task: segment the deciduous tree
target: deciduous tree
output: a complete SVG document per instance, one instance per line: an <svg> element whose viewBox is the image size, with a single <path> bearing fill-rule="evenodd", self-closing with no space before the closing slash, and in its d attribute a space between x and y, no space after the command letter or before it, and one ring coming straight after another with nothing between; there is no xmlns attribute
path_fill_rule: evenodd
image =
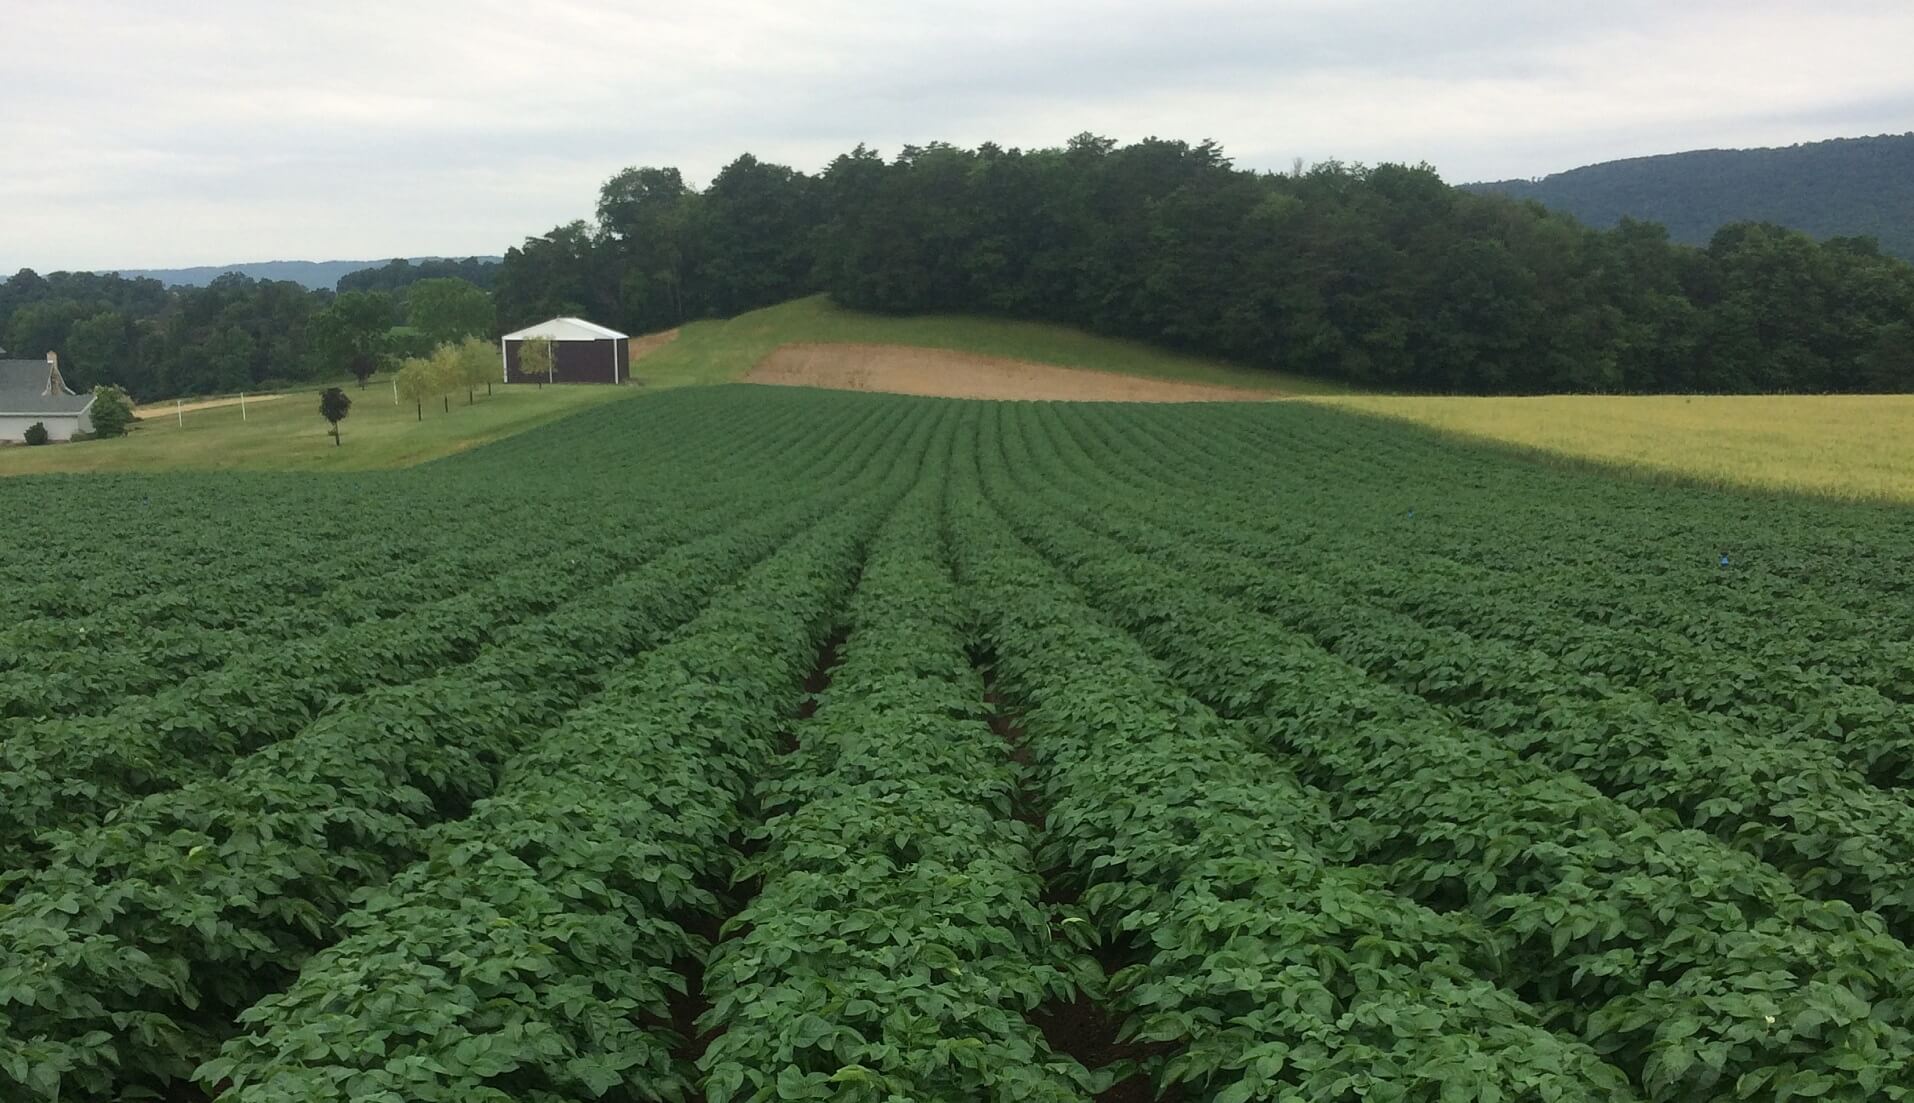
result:
<svg viewBox="0 0 1914 1103"><path fill-rule="evenodd" d="M489 337L495 330L495 315L491 295L462 279L449 277L422 280L412 285L406 293L407 323L435 346L455 342L467 337Z"/></svg>
<svg viewBox="0 0 1914 1103"><path fill-rule="evenodd" d="M497 348L487 341L472 336L451 346L448 351L454 362L452 373L457 382L468 390L468 404L472 403L474 389L481 384L485 385L490 397L492 383L500 367Z"/></svg>
<svg viewBox="0 0 1914 1103"><path fill-rule="evenodd" d="M544 383L550 380L555 370L556 345L547 338L529 338L519 344L519 368L522 374L534 378L541 390Z"/></svg>
<svg viewBox="0 0 1914 1103"><path fill-rule="evenodd" d="M320 399L320 414L331 424L330 434L335 438L335 447L341 443L340 423L347 417L352 403L352 398L339 387L328 387L322 393Z"/></svg>
<svg viewBox="0 0 1914 1103"><path fill-rule="evenodd" d="M390 297L376 292L355 291L341 294L313 319L313 348L324 371L347 371L356 378L363 390L367 379L382 366L385 336L395 320Z"/></svg>
<svg viewBox="0 0 1914 1103"><path fill-rule="evenodd" d="M414 402L417 420L423 420L422 408L424 399L436 393L433 373L430 363L423 359L413 359L402 363L395 381L396 389L401 397Z"/></svg>

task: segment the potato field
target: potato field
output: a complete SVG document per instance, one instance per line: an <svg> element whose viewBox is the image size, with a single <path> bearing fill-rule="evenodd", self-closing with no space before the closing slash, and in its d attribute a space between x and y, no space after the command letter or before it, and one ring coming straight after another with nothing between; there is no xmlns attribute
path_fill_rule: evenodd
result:
<svg viewBox="0 0 1914 1103"><path fill-rule="evenodd" d="M1636 483L1451 443L1415 429L1302 404L1005 404L728 385L619 402L414 470L367 474L44 477L0 482L0 1100L441 1103L696 1101L1657 1101L1914 1099L1914 512Z"/></svg>

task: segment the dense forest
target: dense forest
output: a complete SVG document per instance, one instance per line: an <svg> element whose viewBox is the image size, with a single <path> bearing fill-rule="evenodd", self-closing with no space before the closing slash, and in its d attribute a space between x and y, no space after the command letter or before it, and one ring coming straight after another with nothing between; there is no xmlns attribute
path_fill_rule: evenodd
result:
<svg viewBox="0 0 1914 1103"><path fill-rule="evenodd" d="M1848 236L1874 236L1886 253L1914 261L1914 133L1807 143L1781 148L1696 151L1607 162L1530 180L1510 180L1467 185L1468 189L1536 200L1599 228L1613 227L1625 216L1664 224L1675 242L1705 245L1720 226L1739 221L1766 221L1788 226L1820 239Z"/></svg>
<svg viewBox="0 0 1914 1103"><path fill-rule="evenodd" d="M205 287L166 287L157 280L108 274L22 271L0 283L0 345L13 357L39 358L50 351L60 354L64 379L77 390L101 384L120 384L139 399L248 390L353 375L364 376L403 357L421 353L434 342L473 334L491 336L496 327L489 295L465 279L443 273L438 266L395 261L360 290L314 291L294 282L259 280L236 274L224 275ZM446 262L455 272L466 262ZM472 273L489 280L490 270Z"/></svg>
<svg viewBox="0 0 1914 1103"><path fill-rule="evenodd" d="M1086 134L1056 149L909 147L890 160L860 146L813 176L743 155L698 192L674 168L628 168L603 185L595 219L562 226L507 252L494 285L500 320L508 327L556 314L580 314L636 333L738 312L822 289L848 307L887 312L969 312L1060 322L1253 364L1384 388L1485 393L1576 391L1853 391L1914 389L1914 270L1862 237L1817 241L1771 223L1725 225L1701 249L1673 244L1662 226L1631 220L1601 231L1533 202L1451 188L1428 166L1322 164L1290 175L1237 170L1217 146L1151 139L1127 146Z"/></svg>
<svg viewBox="0 0 1914 1103"><path fill-rule="evenodd" d="M21 272L0 285L0 345L27 357L58 350L75 386L117 382L141 398L232 390L365 372L441 340L574 313L639 334L826 290L844 306L883 312L963 312L1059 322L1251 364L1382 388L1467 393L1914 390L1914 266L1883 254L1871 238L1814 239L1770 223L1730 223L1697 248L1674 243L1661 225L1627 219L1601 230L1535 202L1448 187L1428 166L1322 164L1287 175L1237 169L1216 145L1152 139L1129 145L1085 134L1056 149L909 147L890 160L860 146L812 175L742 155L700 191L673 168L627 168L602 186L594 219L561 226L508 251L503 261L396 262L353 275L336 293L229 275L200 290L105 275Z"/></svg>

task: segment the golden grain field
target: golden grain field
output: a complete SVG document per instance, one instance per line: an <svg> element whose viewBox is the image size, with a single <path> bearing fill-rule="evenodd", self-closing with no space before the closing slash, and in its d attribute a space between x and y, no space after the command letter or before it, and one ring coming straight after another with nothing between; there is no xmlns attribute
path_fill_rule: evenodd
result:
<svg viewBox="0 0 1914 1103"><path fill-rule="evenodd" d="M1914 395L1883 396L1559 396L1494 398L1466 397L1338 396L1310 400L1407 420L1449 432L1633 470L1712 483L1871 500L1914 502Z"/></svg>

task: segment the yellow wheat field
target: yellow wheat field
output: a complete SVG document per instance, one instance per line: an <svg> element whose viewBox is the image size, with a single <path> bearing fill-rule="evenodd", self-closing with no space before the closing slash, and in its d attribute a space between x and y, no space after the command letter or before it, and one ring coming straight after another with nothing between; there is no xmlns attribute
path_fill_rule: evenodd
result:
<svg viewBox="0 0 1914 1103"><path fill-rule="evenodd" d="M1376 396L1340 396L1311 400L1404 419L1451 432L1643 471L1715 483L1861 499L1914 502L1914 395L1880 396L1562 396L1507 398Z"/></svg>

